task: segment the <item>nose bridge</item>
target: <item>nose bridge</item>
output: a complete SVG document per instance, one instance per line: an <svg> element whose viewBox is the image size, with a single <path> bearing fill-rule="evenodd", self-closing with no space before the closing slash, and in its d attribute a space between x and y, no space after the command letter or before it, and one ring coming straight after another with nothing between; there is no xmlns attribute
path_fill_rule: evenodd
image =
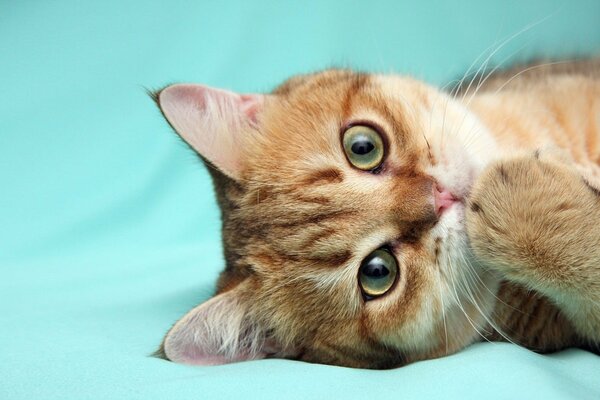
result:
<svg viewBox="0 0 600 400"><path fill-rule="evenodd" d="M397 181L394 187L394 205L392 205L392 211L396 219L400 222L417 224L432 223L437 220L437 215L435 211L433 192L435 181L430 177L423 174L417 174L410 176L398 177Z"/></svg>

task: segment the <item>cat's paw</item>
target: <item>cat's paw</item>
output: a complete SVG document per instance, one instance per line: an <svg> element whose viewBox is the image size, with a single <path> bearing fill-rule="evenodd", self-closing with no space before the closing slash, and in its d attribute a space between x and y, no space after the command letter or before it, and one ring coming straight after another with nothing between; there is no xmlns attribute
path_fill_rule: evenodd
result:
<svg viewBox="0 0 600 400"><path fill-rule="evenodd" d="M526 283L537 276L542 267L564 263L566 259L577 257L577 251L585 251L576 247L582 233L587 229L599 230L592 221L600 216L600 190L583 177L571 159L560 152L541 150L532 154L499 161L486 168L475 184L468 201L466 216L467 230L472 250L480 261L511 279Z"/></svg>

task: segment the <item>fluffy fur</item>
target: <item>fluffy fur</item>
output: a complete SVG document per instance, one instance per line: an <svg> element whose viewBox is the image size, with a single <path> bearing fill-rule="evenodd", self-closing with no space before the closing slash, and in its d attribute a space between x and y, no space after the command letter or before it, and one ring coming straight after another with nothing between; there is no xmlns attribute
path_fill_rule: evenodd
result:
<svg viewBox="0 0 600 400"><path fill-rule="evenodd" d="M600 341L600 188L597 182L600 159L600 63L596 61L523 68L494 76L486 84L461 86L452 95L410 78L392 75L372 75L337 69L292 78L268 95L242 95L194 85L174 85L157 93L157 101L169 123L208 163L222 213L225 268L218 280L216 297L190 311L167 334L160 352L174 361L196 364L211 364L268 357L282 357L354 367L387 368L451 354L478 340L509 340L543 353L571 346L596 346ZM386 159L376 174L355 169L347 162L341 144L341 133L349 123L366 122L384 132ZM383 296L366 302L356 282L361 259L384 244L394 253L399 265L399 279L391 291ZM441 215L435 212L434 189L444 187L459 200Z"/></svg>

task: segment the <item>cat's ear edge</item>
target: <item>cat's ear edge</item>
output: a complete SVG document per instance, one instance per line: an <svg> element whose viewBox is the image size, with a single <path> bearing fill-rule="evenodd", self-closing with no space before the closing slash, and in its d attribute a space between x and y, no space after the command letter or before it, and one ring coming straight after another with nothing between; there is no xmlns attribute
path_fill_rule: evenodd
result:
<svg viewBox="0 0 600 400"><path fill-rule="evenodd" d="M230 91L197 84L172 84L160 90L148 93L158 106L163 116L175 132L193 149L204 159L234 180L241 180L244 157L244 142L250 134L256 132L258 124L258 116L262 109L266 95L258 94L241 94Z"/></svg>
<svg viewBox="0 0 600 400"><path fill-rule="evenodd" d="M248 308L243 298L246 285L240 284L229 291L219 294L195 307L178 320L168 332L159 348L154 355L174 362L195 365L218 365L242 361L255 360L264 358L274 351L268 342L261 327L249 319Z"/></svg>

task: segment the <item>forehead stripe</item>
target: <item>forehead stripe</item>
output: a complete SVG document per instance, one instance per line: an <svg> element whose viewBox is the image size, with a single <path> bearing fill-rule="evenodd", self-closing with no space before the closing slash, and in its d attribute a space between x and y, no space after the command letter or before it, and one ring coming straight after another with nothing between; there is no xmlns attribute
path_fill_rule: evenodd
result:
<svg viewBox="0 0 600 400"><path fill-rule="evenodd" d="M322 184L335 183L339 183L343 181L343 175L341 171L335 168L330 168L316 171L307 176L302 182L307 185Z"/></svg>
<svg viewBox="0 0 600 400"><path fill-rule="evenodd" d="M342 102L342 113L344 121L350 116L352 108L352 100L355 95L366 85L368 79L368 75L360 73L356 73L352 78L349 85L347 90L346 95Z"/></svg>

